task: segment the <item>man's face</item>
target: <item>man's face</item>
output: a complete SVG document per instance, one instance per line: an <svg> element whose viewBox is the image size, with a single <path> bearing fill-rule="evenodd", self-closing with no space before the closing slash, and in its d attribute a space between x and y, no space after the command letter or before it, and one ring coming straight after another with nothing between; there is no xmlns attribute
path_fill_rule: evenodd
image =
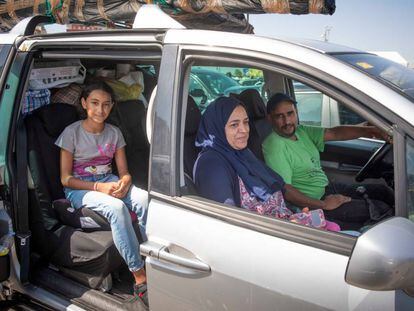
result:
<svg viewBox="0 0 414 311"><path fill-rule="evenodd" d="M274 131L279 135L283 137L290 138L294 136L298 123L298 119L296 110L293 103L289 101L283 101L276 106L273 110L268 117L270 120Z"/></svg>

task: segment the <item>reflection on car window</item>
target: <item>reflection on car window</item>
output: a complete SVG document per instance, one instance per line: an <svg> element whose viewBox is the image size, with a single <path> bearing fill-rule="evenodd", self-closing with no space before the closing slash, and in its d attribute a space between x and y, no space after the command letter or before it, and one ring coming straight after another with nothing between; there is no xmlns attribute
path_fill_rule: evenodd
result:
<svg viewBox="0 0 414 311"><path fill-rule="evenodd" d="M390 84L392 85L407 95L414 100L414 70L403 66L403 65L396 63L373 54L367 54L358 53L354 54L335 54L333 56L338 58L357 68L367 74L373 76L383 83Z"/></svg>
<svg viewBox="0 0 414 311"><path fill-rule="evenodd" d="M297 103L298 112L300 123L308 125L315 126L332 127L340 125L353 125L361 123L365 121L364 119L341 103L339 103L332 98L317 90L303 83L296 81L292 81L293 83L294 92Z"/></svg>
<svg viewBox="0 0 414 311"><path fill-rule="evenodd" d="M408 188L407 199L408 215L409 219L414 222L414 140L413 140L409 138L407 139L406 152L406 162L407 170Z"/></svg>
<svg viewBox="0 0 414 311"><path fill-rule="evenodd" d="M3 70L6 59L8 54L8 50L9 50L6 46L2 45L0 45L0 75L1 75Z"/></svg>
<svg viewBox="0 0 414 311"><path fill-rule="evenodd" d="M247 89L256 89L260 94L264 100L266 100L262 92L264 83L262 71L254 68L231 67L215 66L192 66L190 76L189 93L193 98L200 109L202 111L215 99L220 96L227 96L231 94L238 94Z"/></svg>
<svg viewBox="0 0 414 311"><path fill-rule="evenodd" d="M345 106L341 104L338 104L338 108L339 120L341 125L353 125L361 123L365 121L365 119L360 116L349 109Z"/></svg>
<svg viewBox="0 0 414 311"><path fill-rule="evenodd" d="M322 126L322 108L323 94L320 92L300 82L294 81L293 83L295 96L297 103L298 113L301 124L311 125L316 126Z"/></svg>

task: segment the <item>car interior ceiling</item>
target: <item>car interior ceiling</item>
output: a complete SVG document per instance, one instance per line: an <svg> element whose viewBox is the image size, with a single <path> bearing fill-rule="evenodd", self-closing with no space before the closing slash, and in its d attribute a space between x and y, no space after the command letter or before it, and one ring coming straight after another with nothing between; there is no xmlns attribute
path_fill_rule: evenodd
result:
<svg viewBox="0 0 414 311"><path fill-rule="evenodd" d="M72 227L72 223L68 224L58 209L59 205L64 197L60 181L59 156L59 148L53 144L66 126L82 118L82 109L78 106L63 101L43 106L35 110L25 117L28 146L28 163L31 180L29 190L29 221L32 234L32 251L31 262L32 272L37 271L39 275L33 274L34 282L58 291L65 295L71 290L60 277L68 277L73 281L79 282L77 286L85 291L91 288L107 291L126 299L132 292L132 277L115 247L110 230L88 230ZM146 135L145 126L147 107L140 99L127 99L116 103L108 118L109 122L119 127L127 143L126 152L128 167L134 184L141 188L148 189L149 144ZM99 68L113 73L118 64L132 64L131 71L142 71L144 86L142 94L147 101L156 84L159 64L149 62L82 59L81 63L88 71L85 82L93 78ZM49 273L48 266L58 270L55 281L42 277L41 271ZM52 97L60 89L51 87L50 92ZM134 227L139 238L140 234L136 223ZM80 215L80 217L88 217L92 215ZM58 61L54 58L51 62Z"/></svg>

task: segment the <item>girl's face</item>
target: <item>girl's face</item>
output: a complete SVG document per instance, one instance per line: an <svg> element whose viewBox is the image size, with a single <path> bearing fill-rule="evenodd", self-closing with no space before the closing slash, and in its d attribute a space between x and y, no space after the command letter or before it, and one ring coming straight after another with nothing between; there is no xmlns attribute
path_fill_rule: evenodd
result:
<svg viewBox="0 0 414 311"><path fill-rule="evenodd" d="M108 117L111 110L113 106L113 102L111 97L108 93L103 90L93 90L86 99L82 97L81 102L82 106L86 111L88 119L93 121L97 123L103 123Z"/></svg>
<svg viewBox="0 0 414 311"><path fill-rule="evenodd" d="M228 120L225 126L225 132L226 138L229 144L232 148L237 150L241 150L247 147L247 144L249 136L249 120L245 109L241 106L237 106L233 111Z"/></svg>

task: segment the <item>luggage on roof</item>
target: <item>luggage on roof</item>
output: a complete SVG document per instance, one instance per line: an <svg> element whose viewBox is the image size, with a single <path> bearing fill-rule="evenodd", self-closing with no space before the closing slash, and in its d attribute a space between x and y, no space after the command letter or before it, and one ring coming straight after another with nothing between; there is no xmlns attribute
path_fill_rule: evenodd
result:
<svg viewBox="0 0 414 311"><path fill-rule="evenodd" d="M153 1L145 0L105 0L101 1L89 0L78 1L60 0L18 0L12 1L0 0L0 30L8 31L23 18L39 14L53 16L58 23L65 24L71 22L80 23L106 23L110 25L120 24L131 25L137 12L141 5L149 3L157 4L167 13L188 28L207 29L251 33L253 29L245 18L243 13L253 13L308 14L333 14L335 10L335 0L232 0L210 1L186 0L173 1L167 4L163 1L157 0Z"/></svg>

